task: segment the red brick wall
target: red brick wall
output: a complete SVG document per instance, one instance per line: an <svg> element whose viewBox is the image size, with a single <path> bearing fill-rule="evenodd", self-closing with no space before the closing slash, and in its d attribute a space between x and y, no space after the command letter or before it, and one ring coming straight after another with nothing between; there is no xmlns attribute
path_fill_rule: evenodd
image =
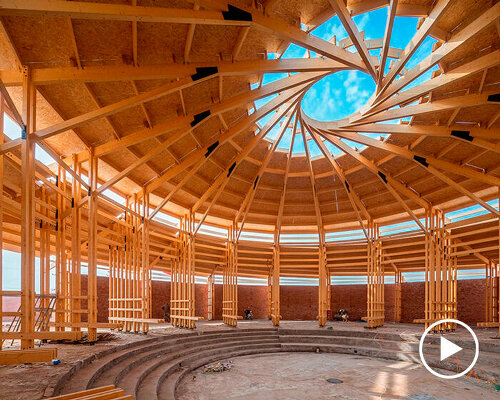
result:
<svg viewBox="0 0 500 400"><path fill-rule="evenodd" d="M280 290L281 314L284 320L315 320L317 315L318 288L311 286L282 286ZM484 320L485 310L485 280L476 279L458 281L458 319L473 325ZM350 312L351 321L366 316L366 285L332 285L331 290L332 298L331 307L334 312L339 309L344 308ZM402 322L410 323L415 319L424 317L424 282L419 282L402 284ZM238 286L238 314L242 315L245 308L250 306L256 319L267 318L267 286L245 286ZM152 281L152 317L161 318L163 314L160 307L170 300L170 282ZM108 315L108 279L104 277L98 277L98 322L106 322ZM207 317L207 287L203 284L197 284L195 288L196 316ZM394 317L394 285L385 285L386 320L391 321ZM215 285L215 319L222 320L222 285ZM17 311L19 304L19 298L6 298L4 300L4 311ZM87 281L87 276L82 274L82 294L86 295ZM82 303L82 309L87 306Z"/></svg>
<svg viewBox="0 0 500 400"><path fill-rule="evenodd" d="M317 319L318 311L318 287L310 286L280 286L280 306L282 319L287 320L313 320Z"/></svg>

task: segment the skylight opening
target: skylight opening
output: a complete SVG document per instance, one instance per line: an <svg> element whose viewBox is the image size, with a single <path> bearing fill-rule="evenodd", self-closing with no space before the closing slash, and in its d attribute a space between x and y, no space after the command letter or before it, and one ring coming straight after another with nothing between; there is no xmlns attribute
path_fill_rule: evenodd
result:
<svg viewBox="0 0 500 400"><path fill-rule="evenodd" d="M331 41L335 36L337 43L344 39L348 37L348 35L340 20L337 15L335 15L312 31L311 35L318 37L322 39Z"/></svg>
<svg viewBox="0 0 500 400"><path fill-rule="evenodd" d="M285 59L302 58L306 55L307 50L304 48L295 44L291 43L281 57L281 59Z"/></svg>
<svg viewBox="0 0 500 400"><path fill-rule="evenodd" d="M396 16L394 19L393 28L393 32L391 36L390 45L392 47L402 49L404 50L417 31L418 17L410 17Z"/></svg>
<svg viewBox="0 0 500 400"><path fill-rule="evenodd" d="M358 111L366 102L375 91L375 83L370 75L359 71L351 70L349 71L341 71L327 76L316 83L308 90L303 99L302 104L302 108L306 114L310 117L320 121L330 121L342 119Z"/></svg>

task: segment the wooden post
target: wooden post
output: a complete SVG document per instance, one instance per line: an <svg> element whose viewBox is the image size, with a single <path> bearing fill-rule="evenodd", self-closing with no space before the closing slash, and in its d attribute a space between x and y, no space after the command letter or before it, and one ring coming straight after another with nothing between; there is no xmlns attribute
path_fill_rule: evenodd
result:
<svg viewBox="0 0 500 400"><path fill-rule="evenodd" d="M319 254L319 261L318 265L319 271L319 281L318 296L319 300L318 305L318 323L320 327L325 326L327 321L328 301L328 275L327 270L326 247L325 240L323 231L320 233Z"/></svg>
<svg viewBox="0 0 500 400"><path fill-rule="evenodd" d="M213 273L208 276L207 283L207 300L208 304L207 311L207 320L213 320L214 316L215 306L214 308L215 302L215 290L214 277Z"/></svg>
<svg viewBox="0 0 500 400"><path fill-rule="evenodd" d="M402 283L403 277L401 272L399 271L395 271L395 277L394 300L395 301L394 308L395 308L394 315L394 321L397 322L401 322L402 302Z"/></svg>
<svg viewBox="0 0 500 400"><path fill-rule="evenodd" d="M0 335L3 331L3 186L4 158L3 153L0 157L0 193L2 197L0 201ZM3 130L4 124L4 102L2 94L0 92L0 145L4 143L4 134ZM0 351L2 350L3 342L4 341L0 340Z"/></svg>
<svg viewBox="0 0 500 400"><path fill-rule="evenodd" d="M88 341L93 342L97 341L97 330L96 326L97 322L97 200L96 196L98 159L94 155L94 151L91 147L89 157L89 177L90 187L88 195L88 246L87 261L88 265L87 288L88 329ZM77 184L74 180L73 184Z"/></svg>
<svg viewBox="0 0 500 400"><path fill-rule="evenodd" d="M279 237L275 237L275 243L273 247L273 261L271 283L271 306L270 311L271 315L271 319L274 326L279 326L281 318L280 303L280 246Z"/></svg>
<svg viewBox="0 0 500 400"><path fill-rule="evenodd" d="M21 332L29 336L34 332L34 309L35 287L35 207L34 184L34 154L35 144L31 134L36 130L35 109L36 90L31 82L31 74L28 66L23 66L23 93L22 116L25 126L22 134L23 140L21 146L21 165L22 171L21 194L21 312ZM21 349L29 349L34 347L34 340L30 338L21 340Z"/></svg>
<svg viewBox="0 0 500 400"><path fill-rule="evenodd" d="M70 321L72 325L71 328L72 331L80 331L79 323L81 322L81 314L83 311L81 305L81 219L81 209L77 206L81 196L81 186L74 178L72 182L71 221L71 283L70 285L71 289L70 293L71 309ZM73 167L75 174L80 175L80 165L77 154L73 154Z"/></svg>

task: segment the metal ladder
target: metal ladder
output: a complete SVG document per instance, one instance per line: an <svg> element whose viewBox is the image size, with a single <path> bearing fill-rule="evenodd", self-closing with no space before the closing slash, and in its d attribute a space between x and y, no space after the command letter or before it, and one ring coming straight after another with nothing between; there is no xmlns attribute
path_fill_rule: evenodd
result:
<svg viewBox="0 0 500 400"><path fill-rule="evenodd" d="M34 307L35 317L35 331L47 331L49 326L50 320L56 304L57 298L57 294L35 294L35 303ZM19 306L18 313L11 322L6 332L19 332L21 325L21 306ZM11 346L13 345L15 338L11 342ZM42 341L40 341L39 344L40 346Z"/></svg>

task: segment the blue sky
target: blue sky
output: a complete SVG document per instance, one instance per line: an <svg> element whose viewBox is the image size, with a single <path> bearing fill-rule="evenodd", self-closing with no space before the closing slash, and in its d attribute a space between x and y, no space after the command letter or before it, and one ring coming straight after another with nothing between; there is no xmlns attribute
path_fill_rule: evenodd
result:
<svg viewBox="0 0 500 400"><path fill-rule="evenodd" d="M302 106L305 113L314 118L324 121L334 120L346 117L360 109L375 91L375 83L370 75L357 71L341 71L324 78L312 86L303 99ZM384 37L385 27L387 19L387 6L364 14L358 15L353 18L359 30L364 33L366 39L380 39ZM391 47L404 50L411 39L416 32L418 19L413 17L396 17L390 43ZM348 36L338 17L334 16L310 33L324 40L331 40L335 36L337 45ZM406 67L410 69L431 54L432 46L436 41L431 38L426 38L419 48L410 59ZM301 58L306 56L306 50L299 46L292 44L283 55L282 59L295 58ZM273 81L284 78L286 74L265 74L263 78L264 85ZM431 78L432 69L406 88L407 89ZM285 134L278 148L287 149L290 140L289 135ZM267 135L268 139L275 139L278 126ZM297 143L297 149L293 152L304 153L303 144ZM256 102L257 109L271 98L266 98ZM369 50L372 55L380 55L380 49ZM313 156L319 155L319 149L310 148ZM263 126L271 116L271 114L261 121L260 125ZM341 153L331 146L328 148L336 155ZM385 72L389 69L390 58L386 64ZM350 46L349 51L356 52L355 46ZM276 54L268 54L268 58L274 59ZM317 56L312 51L311 57ZM400 121L391 121L392 124ZM359 144L358 149L363 148Z"/></svg>

